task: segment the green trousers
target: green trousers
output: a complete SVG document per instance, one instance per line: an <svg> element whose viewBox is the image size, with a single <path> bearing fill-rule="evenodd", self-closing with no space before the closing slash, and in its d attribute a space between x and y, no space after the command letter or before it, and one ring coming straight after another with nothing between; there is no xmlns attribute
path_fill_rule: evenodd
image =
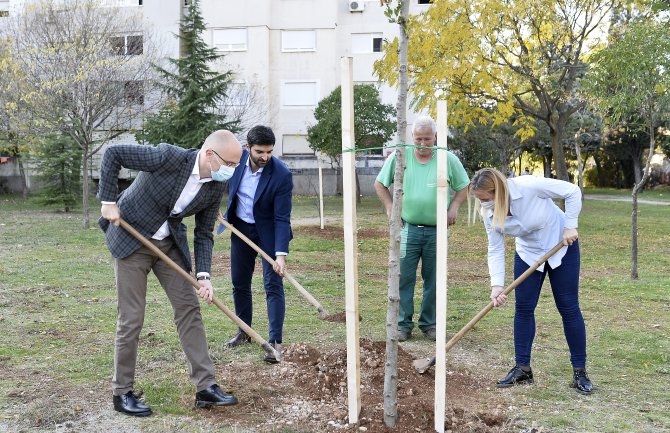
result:
<svg viewBox="0 0 670 433"><path fill-rule="evenodd" d="M398 329L410 332L414 326L413 318L414 312L414 291L416 283L416 277L419 261L421 261L421 274L423 281L423 296L420 314L418 320L418 326L423 332L436 326L436 227L420 226L405 223L401 233L400 258L400 275L399 290L400 300L398 322Z"/></svg>

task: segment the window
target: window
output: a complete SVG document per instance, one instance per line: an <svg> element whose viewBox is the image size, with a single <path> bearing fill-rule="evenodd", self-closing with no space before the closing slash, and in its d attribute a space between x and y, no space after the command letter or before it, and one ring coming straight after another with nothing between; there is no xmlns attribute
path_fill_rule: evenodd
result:
<svg viewBox="0 0 670 433"><path fill-rule="evenodd" d="M309 80L297 81L283 81L282 90L282 97L283 105L287 107L312 107L317 105L318 99L318 82L315 80Z"/></svg>
<svg viewBox="0 0 670 433"><path fill-rule="evenodd" d="M314 150L310 148L307 139L306 135L291 134L287 134L282 136L282 155L305 155L307 154L314 155Z"/></svg>
<svg viewBox="0 0 670 433"><path fill-rule="evenodd" d="M382 33L355 33L351 35L352 37L352 53L357 54L372 53L377 52L381 52L382 47L383 35Z"/></svg>
<svg viewBox="0 0 670 433"><path fill-rule="evenodd" d="M103 0L102 2L102 6L105 7L117 7L138 6L142 6L144 1L140 0Z"/></svg>
<svg viewBox="0 0 670 433"><path fill-rule="evenodd" d="M431 4L432 2L432 0L418 0L418 4Z"/></svg>
<svg viewBox="0 0 670 433"><path fill-rule="evenodd" d="M113 52L118 55L141 55L143 52L143 35L127 35L123 36L111 37L110 40L112 47Z"/></svg>
<svg viewBox="0 0 670 433"><path fill-rule="evenodd" d="M129 81L124 83L124 103L127 105L144 105L144 89L142 81Z"/></svg>
<svg viewBox="0 0 670 433"><path fill-rule="evenodd" d="M214 29L212 36L212 43L218 50L225 51L247 51L247 28L230 28L228 29Z"/></svg>
<svg viewBox="0 0 670 433"><path fill-rule="evenodd" d="M316 30L283 30L281 33L281 52L288 52L315 51L316 49Z"/></svg>

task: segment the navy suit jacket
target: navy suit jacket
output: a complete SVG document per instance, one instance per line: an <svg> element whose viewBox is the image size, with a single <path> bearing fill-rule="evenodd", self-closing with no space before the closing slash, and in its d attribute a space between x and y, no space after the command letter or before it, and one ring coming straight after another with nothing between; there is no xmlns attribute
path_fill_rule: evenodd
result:
<svg viewBox="0 0 670 433"><path fill-rule="evenodd" d="M289 243L293 236L290 224L291 202L293 185L291 172L282 161L273 156L263 169L254 198L253 211L256 227L262 243L261 247L270 257L275 257L276 252L289 252ZM227 213L227 220L234 225L239 220L236 215L236 209L238 201L237 194L244 171L247 167L249 156L248 151L244 150L240 163L229 182L229 197Z"/></svg>
<svg viewBox="0 0 670 433"><path fill-rule="evenodd" d="M212 181L203 184L200 190L191 203L179 214L171 215L172 210L194 168L198 149L185 149L167 144L161 144L156 147L141 145L120 145L110 146L104 154L101 165L98 200L116 202L121 212L121 217L145 237L151 238L167 219L170 234L181 253L185 267L190 273L192 266L186 231L186 225L181 222L184 218L195 214L194 245L196 268L197 272L209 272L211 267L214 225L218 214L226 183ZM104 218L100 218L99 224L105 233L106 242L113 256L118 259L125 258L141 247L141 243L122 228L114 225ZM122 167L140 171L130 187L117 197L118 174Z"/></svg>

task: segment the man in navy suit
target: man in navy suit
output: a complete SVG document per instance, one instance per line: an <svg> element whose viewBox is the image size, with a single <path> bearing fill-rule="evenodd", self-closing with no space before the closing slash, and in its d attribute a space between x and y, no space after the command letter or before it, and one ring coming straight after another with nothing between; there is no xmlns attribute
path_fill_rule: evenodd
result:
<svg viewBox="0 0 670 433"><path fill-rule="evenodd" d="M286 257L289 251L289 242L292 238L290 222L292 187L293 188L291 171L279 160L272 157L275 140L274 132L268 127L259 125L254 127L248 132L246 149L243 153L240 166L236 170L229 184L229 198L227 216L229 222L275 260L274 266L262 258L263 274L269 324L269 343L281 352L283 323L285 315L285 301L282 277L286 268ZM251 285L257 253L241 239L233 234L231 238L231 271L234 301L236 313L244 322L251 326L252 320L252 296ZM250 342L250 338L240 329L238 334L227 342L228 347L234 347ZM270 363L279 362L272 354L266 354L264 360Z"/></svg>
<svg viewBox="0 0 670 433"><path fill-rule="evenodd" d="M102 158L98 198L102 201L100 225L105 233L106 242L114 258L118 314L115 343L114 372L112 380L113 402L115 410L133 416L149 416L152 410L134 394L134 380L139 338L144 320L148 273L153 271L161 284L173 308L174 319L182 347L188 361L191 381L196 387L195 406L200 407L235 405L238 401L235 397L222 391L215 379L215 368L210 358L198 298L190 283L118 224L121 217L182 268L190 273L192 265L183 218L195 215L194 248L197 279L200 285L196 294L211 302L213 290L209 277L212 255L213 229L223 195L226 182L239 164L242 152L241 145L230 131L220 130L211 134L205 141L201 149L185 149L167 144L157 146L119 145L109 147ZM132 185L117 197L118 174L122 167L140 171Z"/></svg>

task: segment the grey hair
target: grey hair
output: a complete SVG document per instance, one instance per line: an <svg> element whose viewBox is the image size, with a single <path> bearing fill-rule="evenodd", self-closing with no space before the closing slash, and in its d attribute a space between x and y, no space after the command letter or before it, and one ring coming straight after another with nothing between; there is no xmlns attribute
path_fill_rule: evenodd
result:
<svg viewBox="0 0 670 433"><path fill-rule="evenodd" d="M433 134L437 134L437 129L436 124L433 119L429 116L425 115L419 115L414 121L412 128L412 133L418 130L427 128L431 129Z"/></svg>

